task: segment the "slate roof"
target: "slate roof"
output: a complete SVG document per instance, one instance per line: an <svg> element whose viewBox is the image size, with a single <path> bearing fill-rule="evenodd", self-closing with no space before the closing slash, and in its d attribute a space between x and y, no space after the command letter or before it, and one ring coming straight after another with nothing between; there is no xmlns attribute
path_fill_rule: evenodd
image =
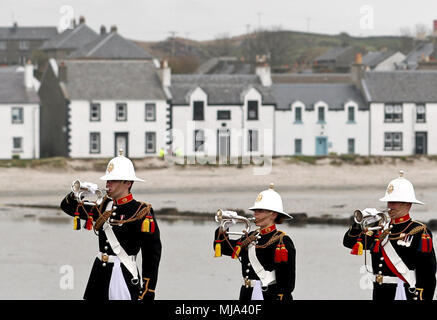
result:
<svg viewBox="0 0 437 320"><path fill-rule="evenodd" d="M434 46L433 43L422 43L411 51L406 57L404 61L404 62L407 66L409 69L413 69L417 68L418 64L418 62L422 60L422 58L427 58L425 57L431 56L434 50Z"/></svg>
<svg viewBox="0 0 437 320"><path fill-rule="evenodd" d="M24 83L24 72L18 72L15 70L19 67L0 67L0 104L17 104L34 103L39 104L40 102L38 95L34 89L26 90Z"/></svg>
<svg viewBox="0 0 437 320"><path fill-rule="evenodd" d="M272 85L275 98L277 102L277 110L290 110L292 104L297 101L301 101L305 106L305 111L313 111L315 103L322 101L328 104L328 110L335 111L344 110L346 103L351 100L357 103L359 110L368 110L368 106L360 92L354 85L346 83L281 83Z"/></svg>
<svg viewBox="0 0 437 320"><path fill-rule="evenodd" d="M410 70L406 71L378 72L366 72L363 82L364 85L368 94L367 99L371 102L402 103L413 102L437 102L437 70Z"/></svg>
<svg viewBox="0 0 437 320"><path fill-rule="evenodd" d="M56 27L31 27L11 26L9 27L0 27L0 40L41 40L50 39L54 37L58 34Z"/></svg>
<svg viewBox="0 0 437 320"><path fill-rule="evenodd" d="M67 29L61 33L49 40L45 42L40 48L42 50L67 49L76 49L81 47L85 45L95 39L98 35L96 32L83 23L81 23L73 29Z"/></svg>
<svg viewBox="0 0 437 320"><path fill-rule="evenodd" d="M260 92L262 96L262 103L266 105L274 105L276 104L271 87L263 87L257 75L235 75L213 74L211 75L172 75L172 83L169 89L173 98L172 103L175 105L188 105L189 101L189 93L199 86L207 95L209 105L242 105L245 92L251 88L254 88Z"/></svg>
<svg viewBox="0 0 437 320"><path fill-rule="evenodd" d="M65 60L64 62L67 68L67 80L65 84L64 83L66 98L73 100L166 100L166 96L163 90L162 85L152 61L136 61L102 60Z"/></svg>
<svg viewBox="0 0 437 320"><path fill-rule="evenodd" d="M374 52L369 52L363 56L362 60L362 64L363 64L372 68L376 67L377 65L385 60L395 54L395 52L393 51L372 51Z"/></svg>
<svg viewBox="0 0 437 320"><path fill-rule="evenodd" d="M116 32L112 32L97 36L94 40L73 52L67 57L70 59L152 59L152 56L145 50L132 41L121 36Z"/></svg>

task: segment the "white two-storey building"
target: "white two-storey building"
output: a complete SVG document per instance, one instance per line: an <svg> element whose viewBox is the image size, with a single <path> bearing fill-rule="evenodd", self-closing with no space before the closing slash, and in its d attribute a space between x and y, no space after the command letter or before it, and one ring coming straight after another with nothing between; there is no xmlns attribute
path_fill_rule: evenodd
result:
<svg viewBox="0 0 437 320"><path fill-rule="evenodd" d="M370 119L368 132L370 144L370 155L397 156L405 156L417 154L428 154L433 155L437 154L437 129L436 125L437 121L437 70L410 70L408 71L384 72L367 72L362 81L366 99L370 105L369 113Z"/></svg>
<svg viewBox="0 0 437 320"><path fill-rule="evenodd" d="M147 156L156 156L161 148L166 148L167 99L157 69L152 61L142 60L64 60L58 67L52 62L45 74L45 79L40 90L40 95L50 94L49 98L45 99L42 121L46 123L56 122L58 126L45 129L43 146L46 154L61 153L64 147L65 156L76 158L105 158L117 155L119 149L123 149L126 155L133 158L141 158ZM50 149L52 141L58 150ZM53 98L58 91L58 99Z"/></svg>
<svg viewBox="0 0 437 320"><path fill-rule="evenodd" d="M0 67L0 147L0 159L9 159L16 157L23 159L34 159L40 157L39 138L39 132L40 100L36 92L33 74L33 66L29 63L22 67L13 66L7 67Z"/></svg>
<svg viewBox="0 0 437 320"><path fill-rule="evenodd" d="M274 149L274 130L275 104L271 88L271 82L263 82L266 78L256 75L172 75L170 88L171 95L172 143L173 151L180 152L186 156L199 158L206 157L232 158L269 155L273 155Z"/></svg>
<svg viewBox="0 0 437 320"><path fill-rule="evenodd" d="M296 155L326 155L330 153L343 154L354 154L367 155L369 151L368 134L369 117L368 108L360 93L352 83L282 83L273 85L274 95L277 102L275 117L276 134L275 155L279 156Z"/></svg>

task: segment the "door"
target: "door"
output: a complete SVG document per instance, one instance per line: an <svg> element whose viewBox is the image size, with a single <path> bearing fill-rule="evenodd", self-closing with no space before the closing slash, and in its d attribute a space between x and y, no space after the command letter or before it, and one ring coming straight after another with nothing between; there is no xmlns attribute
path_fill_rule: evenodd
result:
<svg viewBox="0 0 437 320"><path fill-rule="evenodd" d="M327 155L327 137L316 137L316 155Z"/></svg>
<svg viewBox="0 0 437 320"><path fill-rule="evenodd" d="M116 133L115 134L115 143L114 156L118 156L120 150L123 150L123 155L127 157L129 156L128 147L128 133L126 132L118 132Z"/></svg>
<svg viewBox="0 0 437 320"><path fill-rule="evenodd" d="M217 132L217 156L218 154L220 160L224 160L225 164L229 160L230 156L230 130L228 129L218 129Z"/></svg>
<svg viewBox="0 0 437 320"><path fill-rule="evenodd" d="M427 154L427 132L416 132L415 135L415 154L421 155L422 153L423 155Z"/></svg>

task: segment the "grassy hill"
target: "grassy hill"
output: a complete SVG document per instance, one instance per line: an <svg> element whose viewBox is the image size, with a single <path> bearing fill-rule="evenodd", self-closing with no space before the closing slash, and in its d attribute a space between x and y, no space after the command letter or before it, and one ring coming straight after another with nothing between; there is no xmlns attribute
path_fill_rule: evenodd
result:
<svg viewBox="0 0 437 320"><path fill-rule="evenodd" d="M194 71L200 64L213 57L226 56L232 56L254 64L256 54L270 54L270 63L273 69L286 66L292 69L310 67L314 58L335 46L348 45L354 45L362 47L369 51L374 51L385 47L389 50L400 51L405 54L413 48L413 39L409 37L392 36L352 37L345 33L341 33L337 35L331 35L301 32L278 30L262 30L249 34L232 37L224 37L206 41L196 41L179 37L171 38L156 42L134 41L147 50L155 57L159 59L168 59L174 73L189 73Z"/></svg>

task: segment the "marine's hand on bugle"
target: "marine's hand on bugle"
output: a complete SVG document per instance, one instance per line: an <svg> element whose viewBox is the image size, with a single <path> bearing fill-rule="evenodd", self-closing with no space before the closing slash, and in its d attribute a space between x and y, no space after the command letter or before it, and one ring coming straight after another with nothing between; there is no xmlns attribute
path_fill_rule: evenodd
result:
<svg viewBox="0 0 437 320"><path fill-rule="evenodd" d="M107 190L105 189L100 189L97 184L92 183L88 182L82 182L79 180L74 180L71 186L71 190L76 200L79 202L90 205L100 205L102 202Z"/></svg>
<svg viewBox="0 0 437 320"><path fill-rule="evenodd" d="M238 215L237 212L233 211L218 209L215 216L215 222L219 223L219 227L228 235L246 235L250 232L251 222L255 218L248 218ZM245 226L241 232L235 232L229 231L229 227L238 223L243 223Z"/></svg>

